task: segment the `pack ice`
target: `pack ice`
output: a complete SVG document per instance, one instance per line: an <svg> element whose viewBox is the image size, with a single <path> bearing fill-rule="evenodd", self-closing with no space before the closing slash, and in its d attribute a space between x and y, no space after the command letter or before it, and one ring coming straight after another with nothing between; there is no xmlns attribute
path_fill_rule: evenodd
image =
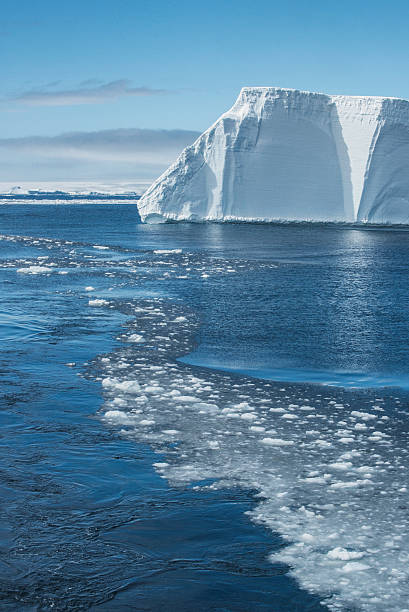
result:
<svg viewBox="0 0 409 612"><path fill-rule="evenodd" d="M388 223L409 223L409 102L399 98L332 95L272 87L247 87L242 89L234 106L222 116L190 146L185 149L173 165L153 183L138 203L143 222L155 222L170 220L244 220L248 221L301 220Z"/></svg>

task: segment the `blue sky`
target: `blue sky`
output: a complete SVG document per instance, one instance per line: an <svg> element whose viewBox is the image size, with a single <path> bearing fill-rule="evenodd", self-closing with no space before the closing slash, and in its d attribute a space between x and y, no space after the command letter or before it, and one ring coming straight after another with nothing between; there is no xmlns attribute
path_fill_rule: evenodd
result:
<svg viewBox="0 0 409 612"><path fill-rule="evenodd" d="M90 0L59 2L44 0L1 0L0 41L2 85L0 101L0 180L97 179L108 174L112 180L151 179L169 163L181 148L231 106L243 85L274 85L334 93L395 96L409 98L408 65L408 41L409 11L407 2L392 0L388 3L375 0L314 1L294 0L290 3L211 0L201 3L180 1ZM78 136L65 139L64 134L73 132Z"/></svg>

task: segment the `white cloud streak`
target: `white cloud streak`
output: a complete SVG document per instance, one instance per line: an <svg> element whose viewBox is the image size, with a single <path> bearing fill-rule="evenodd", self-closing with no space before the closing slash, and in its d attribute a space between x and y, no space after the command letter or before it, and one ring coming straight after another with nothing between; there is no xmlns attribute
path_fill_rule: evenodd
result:
<svg viewBox="0 0 409 612"><path fill-rule="evenodd" d="M82 83L77 87L72 89L55 89L55 84L41 88L36 88L5 99L3 99L3 103L15 103L19 105L35 107L46 106L66 106L90 104L99 104L117 100L120 98L132 96L144 96L162 95L172 93L168 90L160 89L154 89L146 87L132 87L130 81L126 79L121 79L101 84L99 81L90 80Z"/></svg>

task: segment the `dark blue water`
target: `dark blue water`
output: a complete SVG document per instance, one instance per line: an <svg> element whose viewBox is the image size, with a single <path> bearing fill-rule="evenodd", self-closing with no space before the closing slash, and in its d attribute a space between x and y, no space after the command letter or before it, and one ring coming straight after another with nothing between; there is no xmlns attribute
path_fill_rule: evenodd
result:
<svg viewBox="0 0 409 612"><path fill-rule="evenodd" d="M350 437L347 421L352 410L372 415L357 425L368 428L374 449L358 436L352 448L366 457L358 481L359 493L351 510L355 516L371 501L377 541L394 537L379 517L384 516L382 491L405 489L406 468L409 308L409 233L403 230L371 230L316 226L186 224L140 225L134 205L5 205L0 206L0 312L2 419L0 457L1 513L1 607L12 610L320 610L320 601L352 609L383 609L390 594L390 610L398 609L407 591L392 578L375 579L368 569L343 569L321 558L330 547L325 540L314 548L306 537L299 564L290 544L303 540L296 535L315 528L304 508L318 508L314 490L303 485L323 462L340 462L334 450L322 443L318 453L302 450L307 424L283 430L268 421L286 396L290 412L307 401L323 410L321 421L310 425L316 439L333 439L331 411L337 406L342 439ZM348 520L346 488L329 479L331 489L321 523L340 534L338 508ZM296 442L298 455L285 448L272 458L270 441L255 455L254 445L260 438ZM375 572L384 567L403 573L402 545L399 541ZM233 403L247 405L224 426L216 412ZM376 481L371 461L392 465L395 476ZM292 504L275 506L275 491L283 495L294 488ZM395 497L401 535L407 526L400 496ZM364 538L360 560L375 554ZM125 390L128 381L138 381L140 392ZM373 426L377 405L386 419ZM366 536L365 525L357 518L358 538ZM254 493L260 494L264 505L254 510ZM256 479L246 475L240 465L260 476ZM251 414L253 400L259 412L258 421ZM339 545L348 549L347 533ZM193 405L192 390L202 401ZM274 412L262 413L269 401ZM185 398L172 408L173 397ZM283 554L269 562L269 553ZM244 513L253 510L253 523Z"/></svg>

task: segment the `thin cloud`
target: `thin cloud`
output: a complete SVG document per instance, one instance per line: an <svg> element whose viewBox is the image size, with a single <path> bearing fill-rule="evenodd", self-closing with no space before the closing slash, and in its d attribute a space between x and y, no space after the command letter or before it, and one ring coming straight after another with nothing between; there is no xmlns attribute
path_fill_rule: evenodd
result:
<svg viewBox="0 0 409 612"><path fill-rule="evenodd" d="M134 129L116 129L91 132L71 132L52 137L36 136L4 139L0 139L0 179L8 180L11 172L12 179L39 178L39 171L44 180L59 176L76 179L82 176L103 177L108 173L111 178L154 178L166 169L186 146L194 142L200 132L185 130L153 130L132 128Z"/></svg>
<svg viewBox="0 0 409 612"><path fill-rule="evenodd" d="M171 91L162 89L154 89L146 87L131 87L131 81L125 79L121 79L113 81L99 84L97 80L90 80L83 82L76 88L55 90L48 86L29 90L15 96L11 97L3 101L12 102L27 106L65 106L89 104L99 104L116 100L123 97L132 96L147 96L168 94Z"/></svg>

